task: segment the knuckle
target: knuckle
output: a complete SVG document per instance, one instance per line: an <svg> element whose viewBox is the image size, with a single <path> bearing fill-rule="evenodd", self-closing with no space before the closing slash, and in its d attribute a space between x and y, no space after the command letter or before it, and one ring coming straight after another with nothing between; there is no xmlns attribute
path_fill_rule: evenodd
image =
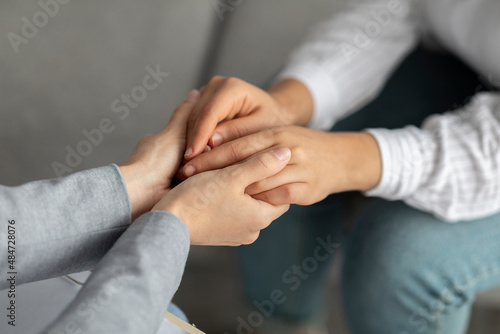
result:
<svg viewBox="0 0 500 334"><path fill-rule="evenodd" d="M213 101L209 101L208 103L201 108L201 117L208 115L210 115L214 112L215 108Z"/></svg>
<svg viewBox="0 0 500 334"><path fill-rule="evenodd" d="M260 163L263 167L267 169L271 169L272 166L271 165L267 159L266 160L265 155L262 154L258 156L258 159Z"/></svg>
<svg viewBox="0 0 500 334"><path fill-rule="evenodd" d="M288 133L287 128L288 127L283 126L279 126L272 129L274 137L280 142L284 141Z"/></svg>
<svg viewBox="0 0 500 334"><path fill-rule="evenodd" d="M239 148L238 150L237 145L231 144L228 152L229 156L232 161L237 161L239 156Z"/></svg>
<svg viewBox="0 0 500 334"><path fill-rule="evenodd" d="M269 146L270 143L275 142L275 133L273 128L269 128L257 133L253 136L255 139L255 144L256 146L260 146L264 145L265 146Z"/></svg>
<svg viewBox="0 0 500 334"><path fill-rule="evenodd" d="M155 136L155 134L150 134L152 133L148 134L147 134L143 136L140 140L141 142L146 141L153 140Z"/></svg>
<svg viewBox="0 0 500 334"><path fill-rule="evenodd" d="M268 227L271 223L271 219L269 219L268 215L265 216L258 220L257 226L259 229L259 231L264 229Z"/></svg>
<svg viewBox="0 0 500 334"><path fill-rule="evenodd" d="M226 78L225 77L218 75L213 76L208 82L207 85L208 86L214 85L218 83L222 80Z"/></svg>
<svg viewBox="0 0 500 334"><path fill-rule="evenodd" d="M249 131L246 125L242 124L237 125L239 126L230 127L232 128L230 129L233 133L234 138L241 138L246 136L249 132Z"/></svg>
<svg viewBox="0 0 500 334"><path fill-rule="evenodd" d="M242 81L239 79L235 77L227 77L226 79L225 77L224 83L228 86L235 86L239 85Z"/></svg>
<svg viewBox="0 0 500 334"><path fill-rule="evenodd" d="M306 160L307 154L306 150L305 148L301 146L298 146L293 148L293 152L292 155L295 161L296 160L301 161Z"/></svg>
<svg viewBox="0 0 500 334"><path fill-rule="evenodd" d="M260 234L260 231L252 233L245 237L242 241L242 245L249 245L254 243L258 238Z"/></svg>
<svg viewBox="0 0 500 334"><path fill-rule="evenodd" d="M289 186L285 186L282 190L283 200L287 203L294 203L296 199L296 194L293 187Z"/></svg>
<svg viewBox="0 0 500 334"><path fill-rule="evenodd" d="M242 144L234 142L231 142L229 146L229 152L228 150L229 158L232 160L230 161L236 162L241 160L245 150Z"/></svg>

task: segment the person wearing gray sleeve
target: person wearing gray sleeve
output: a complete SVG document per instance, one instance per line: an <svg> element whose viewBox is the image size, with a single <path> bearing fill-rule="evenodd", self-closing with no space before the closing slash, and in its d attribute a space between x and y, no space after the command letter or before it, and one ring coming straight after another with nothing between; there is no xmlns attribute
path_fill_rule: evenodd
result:
<svg viewBox="0 0 500 334"><path fill-rule="evenodd" d="M130 224L130 204L127 197L126 189L117 166L110 166L88 170L63 178L33 182L17 187L0 186L0 214L3 222L14 219L17 237L16 248L20 251L16 262L17 284L25 283L92 269ZM7 273L2 264L0 289L5 288L7 283L4 277ZM3 244L7 241L6 229L2 229L0 239Z"/></svg>
<svg viewBox="0 0 500 334"><path fill-rule="evenodd" d="M42 333L55 334L71 332L76 333L156 333L168 304L180 283L189 248L189 233L185 225L180 219L169 213L156 211L143 215L125 232L97 266L81 292L59 318Z"/></svg>
<svg viewBox="0 0 500 334"><path fill-rule="evenodd" d="M176 109L168 125L159 133L144 137L139 143L129 159L119 167L113 165L84 171L62 178L32 182L16 187L8 187L0 186L0 217L5 225L10 220L14 220L18 236L15 245L19 255L16 259L16 284L21 284L63 275L93 268L130 224L131 220L150 210L163 196L170 183L181 160L180 153L183 146L186 118L190 111L191 106L197 98L197 92L193 92L183 104ZM7 263L0 262L0 289L6 288ZM0 231L0 248L7 250L7 229L3 227Z"/></svg>
<svg viewBox="0 0 500 334"><path fill-rule="evenodd" d="M76 333L156 333L165 310L180 283L189 248L189 240L193 244L216 245L234 245L249 244L256 240L260 231L289 209L289 205L275 206L254 199L245 193L245 189L251 184L272 176L281 171L290 159L290 149L281 148L270 152L262 153L239 165L228 167L221 171L207 172L190 179L169 192L150 212L138 218L100 262L87 282L75 299L53 324L45 330L43 334ZM209 193L216 183L221 188L217 193ZM105 306L95 304L105 300Z"/></svg>
<svg viewBox="0 0 500 334"><path fill-rule="evenodd" d="M73 302L44 333L65 333L69 330L81 333L156 333L161 318L180 282L190 243L204 245L236 245L252 243L258 236L260 231L288 210L288 205L275 206L252 198L244 192L248 185L274 175L283 169L290 159L290 149L279 149L259 155L238 166L232 166L220 171L205 173L184 182L174 189L169 185L180 164L185 145L185 133L187 117L200 94L194 90L175 111L167 127L159 133L144 137L135 148L130 158L119 167L113 165L82 172L59 179L33 182L14 188L1 187L1 213L7 223L15 213L21 242L16 245L20 255L16 258L15 265L20 282L24 283L92 268L99 262L89 280ZM107 304L105 309L90 314L87 306L98 298L105 298ZM213 195L210 191L215 184L222 190ZM8 272L7 265L1 262L1 275ZM6 232L2 229L2 243L8 240ZM6 288L7 280L2 278L0 289ZM129 228L131 218L136 220Z"/></svg>

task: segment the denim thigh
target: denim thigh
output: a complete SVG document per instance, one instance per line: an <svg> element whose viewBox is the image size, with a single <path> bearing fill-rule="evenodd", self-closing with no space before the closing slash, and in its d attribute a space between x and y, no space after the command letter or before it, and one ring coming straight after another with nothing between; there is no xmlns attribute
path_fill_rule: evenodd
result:
<svg viewBox="0 0 500 334"><path fill-rule="evenodd" d="M466 221L453 224L444 222L429 214L412 208L401 202L374 200L360 216L345 249L345 259L343 271L343 292L344 302L352 333L437 334L458 334L466 332L469 315L476 292L500 285L500 214L473 221Z"/></svg>

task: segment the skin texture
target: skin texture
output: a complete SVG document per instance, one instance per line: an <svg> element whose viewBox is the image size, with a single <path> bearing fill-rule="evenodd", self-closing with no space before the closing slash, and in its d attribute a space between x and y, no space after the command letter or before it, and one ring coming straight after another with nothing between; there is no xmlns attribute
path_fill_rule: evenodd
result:
<svg viewBox="0 0 500 334"><path fill-rule="evenodd" d="M234 78L214 77L201 90L201 97L194 107L187 124L187 148L185 157L188 161L202 153L207 145L215 147L223 143L270 127L286 125L304 125L308 123L312 114L312 98L304 85L296 80L285 80L272 87L269 93L262 90L239 79Z"/></svg>
<svg viewBox="0 0 500 334"><path fill-rule="evenodd" d="M148 212L168 191L173 178L181 163L182 159L182 153L185 149L186 141L186 123L194 105L199 99L200 95L198 91L193 91L189 95L174 111L168 124L163 130L155 134L147 135L140 140L134 149L131 155L120 167L129 195L132 207L132 219L134 220L142 214Z"/></svg>
<svg viewBox="0 0 500 334"><path fill-rule="evenodd" d="M254 198L245 193L245 189L251 184L275 175L285 167L290 159L290 150L286 147L259 154L245 162L219 170L200 174L171 189L171 182L181 163L186 144L186 126L188 118L200 96L199 92L193 91L175 110L167 126L158 133L146 136L139 141L131 155L120 167L128 192L132 208L132 220L151 210L167 211L179 217L189 229L192 244L203 245L223 245L234 246L251 243L256 240L260 231L289 209L288 205L273 205Z"/></svg>
<svg viewBox="0 0 500 334"><path fill-rule="evenodd" d="M289 148L276 148L278 149L257 154L243 163L212 171L199 174L183 182L167 194L153 209L171 212L183 220L189 228L192 244L201 245L220 245L237 246L243 244L251 244L257 239L261 230L267 227L270 223L288 210L289 204L275 205L253 198L244 191L249 185L275 175L285 167L290 159L291 154Z"/></svg>
<svg viewBox="0 0 500 334"><path fill-rule="evenodd" d="M292 152L292 158L289 165L278 175L250 186L246 191L255 197L273 204L294 204L309 205L321 200L330 194L343 191L358 190L365 191L374 188L380 181L382 170L380 153L375 139L367 133L328 133L290 126L295 125L304 126L311 120L313 109L313 100L308 88L296 80L283 80L273 85L267 92L236 78L213 77L201 91L201 97L194 107L187 124L187 147L185 158L188 162L182 167L182 174L187 177L206 171L224 167L247 158L260 151L277 147L289 147ZM213 149L209 152L203 150L207 144Z"/></svg>
<svg viewBox="0 0 500 334"><path fill-rule="evenodd" d="M274 149L278 147L289 147L292 153L292 157L289 163L279 174L254 183L246 189L246 193L256 198L275 205L290 204L309 205L320 201L330 194L344 191L355 190L366 191L376 186L380 180L381 170L381 163L379 157L378 146L372 136L366 133L329 133L293 126L273 128L240 138L224 144L188 162L184 168L197 173L221 168L244 160L259 152Z"/></svg>

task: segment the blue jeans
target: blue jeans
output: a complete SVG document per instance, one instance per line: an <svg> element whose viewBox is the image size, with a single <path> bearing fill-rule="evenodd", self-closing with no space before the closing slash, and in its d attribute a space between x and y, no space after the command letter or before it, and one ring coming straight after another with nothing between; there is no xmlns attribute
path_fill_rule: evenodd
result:
<svg viewBox="0 0 500 334"><path fill-rule="evenodd" d="M256 244L239 248L243 282L246 295L254 310L264 315L266 319L263 325L259 323L259 330L273 334L289 333L313 327L324 320L325 285L336 251L341 250L344 255L342 286L344 306L352 334L388 333L401 334L425 333L456 334L465 333L473 300L476 292L500 285L500 214L477 220L451 224L443 222L431 215L412 208L401 202L391 202L378 199L372 200L362 210L350 211L351 195L331 195L320 203L307 207L293 206L290 211L262 232ZM479 89L483 88L477 76L453 57L419 50L406 60L390 81L379 98L361 111L335 126L333 131L354 131L369 127L397 128L409 124L419 125L428 114L446 111L463 104ZM342 223L350 220L354 222L349 230Z"/></svg>

